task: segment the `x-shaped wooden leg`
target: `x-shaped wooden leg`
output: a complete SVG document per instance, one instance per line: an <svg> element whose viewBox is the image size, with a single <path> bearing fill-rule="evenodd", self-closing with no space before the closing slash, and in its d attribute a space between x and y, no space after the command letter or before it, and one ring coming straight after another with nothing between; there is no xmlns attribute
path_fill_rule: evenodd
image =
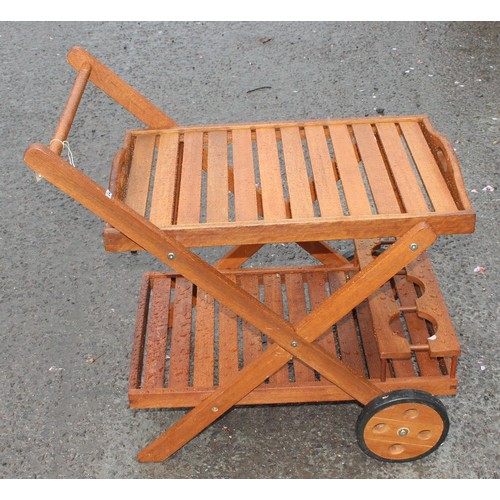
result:
<svg viewBox="0 0 500 500"><path fill-rule="evenodd" d="M139 461L162 461L166 459L240 401L243 397L262 383L295 356L364 405L380 394L381 390L320 347L312 342L321 336L327 328L334 324L368 297L433 243L436 235L427 224L419 224L409 231L385 252L355 276L293 328L292 324L278 325L272 330L263 332L275 341L262 355L244 368L232 382L215 391L138 454Z"/></svg>

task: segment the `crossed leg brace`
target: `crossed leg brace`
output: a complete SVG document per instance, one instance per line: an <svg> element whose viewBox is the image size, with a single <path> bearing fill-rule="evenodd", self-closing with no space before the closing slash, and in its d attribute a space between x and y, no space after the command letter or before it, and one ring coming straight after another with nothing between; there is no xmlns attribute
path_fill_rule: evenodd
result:
<svg viewBox="0 0 500 500"><path fill-rule="evenodd" d="M315 370L364 405L383 392L378 388L313 342L323 334L326 329L334 324L347 314L432 244L435 239L435 234L427 224L420 224L409 231L369 266L365 268L299 323L294 326L276 315L275 322L262 331L275 342L270 348L239 372L232 382L221 387L215 391L138 454L138 460L146 462L163 461L179 449L235 405L245 396L292 359L297 358ZM259 309L267 307L259 303Z"/></svg>

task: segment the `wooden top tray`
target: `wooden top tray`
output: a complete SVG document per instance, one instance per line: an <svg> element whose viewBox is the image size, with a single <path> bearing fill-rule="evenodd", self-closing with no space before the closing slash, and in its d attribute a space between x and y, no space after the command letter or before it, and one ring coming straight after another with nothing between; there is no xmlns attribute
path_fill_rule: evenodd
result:
<svg viewBox="0 0 500 500"><path fill-rule="evenodd" d="M429 222L438 234L473 233L475 217L465 189L457 159L447 140L435 131L425 116L319 121L222 125L129 131L123 146L114 159L109 188L112 193L163 230L172 234L181 242L190 246L233 245L296 241L397 237L421 220ZM105 248L110 251L136 250L139 246L108 225L105 229Z"/></svg>

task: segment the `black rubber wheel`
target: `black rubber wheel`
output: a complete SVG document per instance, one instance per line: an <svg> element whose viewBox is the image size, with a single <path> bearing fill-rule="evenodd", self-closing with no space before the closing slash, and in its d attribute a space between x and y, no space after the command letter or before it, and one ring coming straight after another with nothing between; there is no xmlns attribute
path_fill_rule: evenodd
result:
<svg viewBox="0 0 500 500"><path fill-rule="evenodd" d="M356 433L359 446L368 456L387 462L407 462L416 460L424 457L435 451L443 442L447 435L449 427L449 421L446 409L440 400L426 392L412 389L404 389L390 392L379 396L366 405L359 416L356 425Z"/></svg>

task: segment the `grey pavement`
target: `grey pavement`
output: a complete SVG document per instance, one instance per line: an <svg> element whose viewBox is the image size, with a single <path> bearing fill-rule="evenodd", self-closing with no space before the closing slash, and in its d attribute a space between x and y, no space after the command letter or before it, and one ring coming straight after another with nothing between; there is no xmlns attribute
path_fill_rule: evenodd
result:
<svg viewBox="0 0 500 500"><path fill-rule="evenodd" d="M0 478L498 478L499 235L498 231L500 111L498 70L500 24L492 22L321 23L214 23L0 22L0 122L2 142L0 168ZM477 212L477 231L472 235L441 237L429 251L463 348L458 371L460 384L457 396L443 398L451 420L450 434L438 451L419 461L403 464L383 463L369 458L357 447L354 427L360 408L356 403L251 407L233 409L163 464L142 464L136 461L136 452L184 414L184 410L130 410L126 402L131 343L141 276L146 271L163 269L163 265L147 254L107 254L102 247L102 221L46 182L37 183L21 157L30 142L49 142L75 74L64 58L73 44L85 47L181 124L197 124L378 115L426 114L455 147L473 206ZM77 167L105 186L113 155L120 146L125 129L138 127L138 122L97 90L88 88L69 139ZM292 248L280 254L280 248L271 247L259 256L259 264L303 262L304 256ZM220 254L220 249L204 249L197 252L210 261Z"/></svg>

